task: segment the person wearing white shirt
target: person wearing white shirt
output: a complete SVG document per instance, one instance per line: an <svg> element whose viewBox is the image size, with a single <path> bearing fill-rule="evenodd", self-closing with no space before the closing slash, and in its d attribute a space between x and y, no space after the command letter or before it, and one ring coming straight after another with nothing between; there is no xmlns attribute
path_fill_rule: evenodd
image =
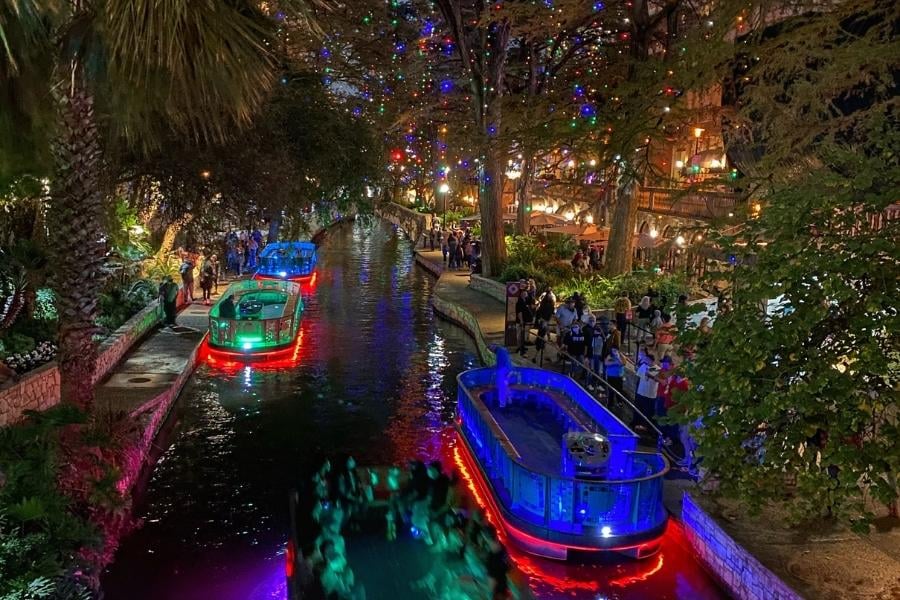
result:
<svg viewBox="0 0 900 600"><path fill-rule="evenodd" d="M562 340L563 336L567 333L571 326L577 319L577 313L574 306L574 299L570 298L567 298L564 304L559 307L556 312L557 326L556 334L558 343Z"/></svg>
<svg viewBox="0 0 900 600"><path fill-rule="evenodd" d="M658 389L658 383L657 376L659 369L653 356L648 354L647 359L640 364L636 372L639 379L635 400L636 406L648 419L652 419L655 415L655 408ZM638 415L635 415L631 425L644 427L642 420Z"/></svg>

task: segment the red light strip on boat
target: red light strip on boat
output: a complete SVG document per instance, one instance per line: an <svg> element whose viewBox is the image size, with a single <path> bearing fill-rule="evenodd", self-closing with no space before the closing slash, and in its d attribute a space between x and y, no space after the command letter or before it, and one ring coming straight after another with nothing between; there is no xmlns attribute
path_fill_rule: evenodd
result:
<svg viewBox="0 0 900 600"><path fill-rule="evenodd" d="M508 530L513 536L538 545L542 545L559 550L577 550L590 552L611 551L620 551L652 547L658 543L665 533L654 540L637 544L616 547L600 548L563 544L552 542L536 537L517 528L504 519L488 487L463 440L454 447L454 460L480 506L488 512L491 523L496 527ZM490 517L492 510L503 527L498 527L498 523ZM480 487L484 494L475 491L472 486ZM465 456L465 460L460 452L462 446Z"/></svg>

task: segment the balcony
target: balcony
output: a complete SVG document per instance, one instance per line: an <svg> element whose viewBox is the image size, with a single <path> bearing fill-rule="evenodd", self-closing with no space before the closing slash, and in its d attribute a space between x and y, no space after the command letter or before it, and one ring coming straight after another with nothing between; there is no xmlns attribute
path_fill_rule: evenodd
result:
<svg viewBox="0 0 900 600"><path fill-rule="evenodd" d="M725 218L734 213L741 201L737 194L726 192L696 191L668 188L639 187L637 191L639 203L638 210L659 214L688 218L705 220Z"/></svg>

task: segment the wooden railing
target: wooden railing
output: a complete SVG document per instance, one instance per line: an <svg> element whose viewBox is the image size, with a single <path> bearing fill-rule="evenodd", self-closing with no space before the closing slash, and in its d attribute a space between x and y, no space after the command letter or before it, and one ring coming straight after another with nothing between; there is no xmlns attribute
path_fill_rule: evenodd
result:
<svg viewBox="0 0 900 600"><path fill-rule="evenodd" d="M726 192L706 192L690 191L674 188L639 187L637 191L639 202L639 210L662 214L699 219L725 218L734 213L740 202L739 196L735 194Z"/></svg>

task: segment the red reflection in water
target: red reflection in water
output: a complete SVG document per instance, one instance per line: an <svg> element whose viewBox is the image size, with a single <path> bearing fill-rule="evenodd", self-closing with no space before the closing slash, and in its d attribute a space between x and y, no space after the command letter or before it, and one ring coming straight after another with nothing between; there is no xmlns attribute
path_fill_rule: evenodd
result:
<svg viewBox="0 0 900 600"><path fill-rule="evenodd" d="M227 374L231 375L248 366L260 370L281 370L296 367L308 357L311 349L304 343L309 327L306 321L301 321L301 325L293 344L285 348L261 354L252 354L226 351L210 347L206 337L198 350L198 361Z"/></svg>
<svg viewBox="0 0 900 600"><path fill-rule="evenodd" d="M468 492L501 537L517 570L527 578L529 585L539 598L572 598L580 600L594 600L599 595L619 600L668 599L715 599L724 597L721 592L705 575L695 562L685 539L682 526L671 518L662 539L659 553L644 560L614 557L603 553L606 560L581 564L576 562L545 559L525 553L508 540L503 524L498 518L493 499L473 471L474 467L466 457L466 452L455 434L443 454L457 470Z"/></svg>

